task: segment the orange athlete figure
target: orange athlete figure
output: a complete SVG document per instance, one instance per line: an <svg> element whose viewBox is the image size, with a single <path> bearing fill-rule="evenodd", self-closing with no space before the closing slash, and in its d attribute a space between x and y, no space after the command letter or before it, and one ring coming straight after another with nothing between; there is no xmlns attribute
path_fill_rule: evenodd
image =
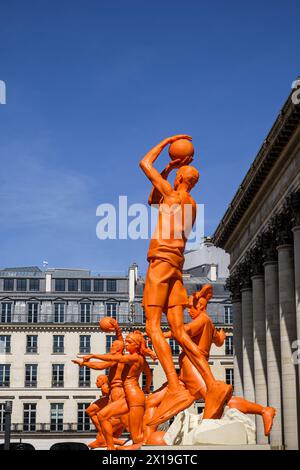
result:
<svg viewBox="0 0 300 470"><path fill-rule="evenodd" d="M146 343L144 337L140 331L136 331L127 335L125 340L126 350L130 353L125 355L119 354L114 354L96 355L97 359L115 362L124 366L123 375L123 383L126 401L122 409L118 401L107 405L115 408L115 412L119 415L129 412L129 429L133 443L132 445L119 447L119 449L130 450L134 450L140 448L143 443L143 419L145 408L145 396L139 385L139 378L141 373L144 372L147 379L145 392L149 393L152 377L153 376L144 356L149 355L154 361L156 357L152 351L146 347ZM108 446L109 451L115 449L115 446ZM103 408L98 415L104 413Z"/></svg>
<svg viewBox="0 0 300 470"><path fill-rule="evenodd" d="M123 385L125 380L124 369L124 364L116 361L106 361L102 362L94 361L90 359L98 359L101 357L96 354L85 355L81 360L74 360L72 361L80 366L85 366L92 369L99 370L109 369L108 380L110 390L109 399L105 405L101 409L97 409L97 402L91 405L92 420L98 432L99 440L99 445L97 445L97 439L92 443L94 448L102 446L103 442L102 435L104 436L104 440L108 449L111 450L115 449L115 443L120 445L124 442L119 440L121 424L125 428L129 429L128 422L128 408ZM124 342L122 334L118 324L116 320L110 318L110 322L116 334L116 339L112 344L110 350L110 356L118 356L123 354L124 350ZM107 355L101 355L102 358Z"/></svg>
<svg viewBox="0 0 300 470"><path fill-rule="evenodd" d="M187 332L198 346L201 353L208 361L212 342L219 347L223 345L226 337L224 330L217 331L211 319L207 314L206 308L208 301L213 297L213 288L211 284L206 284L200 291L192 295L189 300L189 311L192 321L184 326ZM180 370L179 379L189 391L194 398L194 400L205 399L207 394L205 383L201 375L191 362L184 352L181 352L179 359ZM270 434L276 410L271 407L263 407L262 405L250 402L240 397L232 397L227 404L229 408L234 408L245 414L253 414L262 416L266 437ZM151 419L157 407L166 394L166 386L164 385L148 397L146 404L145 422ZM158 431L153 427L145 426L145 437L148 445L165 445L163 438L164 432ZM171 331L164 333L165 338L173 337Z"/></svg>
<svg viewBox="0 0 300 470"><path fill-rule="evenodd" d="M220 418L225 404L232 397L232 386L215 380L208 364L196 345L184 329L184 309L188 302L182 279L182 270L184 259L184 251L186 242L196 217L196 204L190 194L191 190L198 181L199 175L196 169L188 165L193 159L193 152L189 141L189 152L183 158L172 160L161 174L154 168L153 164L161 152L168 144L172 144L183 139L190 141L191 137L184 135L178 135L164 140L147 153L140 163L141 168L152 183L153 187L149 200L150 205L155 204L159 205L158 225L150 243L147 259L149 263L145 284L143 303L146 314L146 331L152 342L158 358L165 372L168 382L168 389L165 397L149 424L156 425L165 421L193 403L194 398L180 383L176 373L172 358L171 350L164 337L161 328L161 320L162 312L166 313L173 337L179 342L187 356L203 377L207 390L204 418ZM174 168L179 168L174 183L174 187L166 180L169 174Z"/></svg>

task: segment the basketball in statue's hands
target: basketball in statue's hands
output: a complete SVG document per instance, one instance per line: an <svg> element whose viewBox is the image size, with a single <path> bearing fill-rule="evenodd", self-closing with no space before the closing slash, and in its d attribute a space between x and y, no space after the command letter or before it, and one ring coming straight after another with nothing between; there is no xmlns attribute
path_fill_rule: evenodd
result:
<svg viewBox="0 0 300 470"><path fill-rule="evenodd" d="M110 332L115 331L116 322L115 322L113 318L109 317L103 317L99 322L99 326L102 331L106 332Z"/></svg>
<svg viewBox="0 0 300 470"><path fill-rule="evenodd" d="M187 157L193 157L194 153L194 149L193 145L191 141L186 139L181 139L174 141L169 147L169 155L172 160L183 160Z"/></svg>

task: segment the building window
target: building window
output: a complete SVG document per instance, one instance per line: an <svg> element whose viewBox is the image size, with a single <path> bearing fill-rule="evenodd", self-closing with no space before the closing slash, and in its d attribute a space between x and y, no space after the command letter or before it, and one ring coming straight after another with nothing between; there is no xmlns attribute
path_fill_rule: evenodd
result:
<svg viewBox="0 0 300 470"><path fill-rule="evenodd" d="M224 323L227 324L231 324L233 323L232 312L232 306L225 306L224 309Z"/></svg>
<svg viewBox="0 0 300 470"><path fill-rule="evenodd" d="M0 432L4 432L5 420L5 403L0 403Z"/></svg>
<svg viewBox="0 0 300 470"><path fill-rule="evenodd" d="M113 342L115 339L115 335L106 335L106 353L110 352L111 347Z"/></svg>
<svg viewBox="0 0 300 470"><path fill-rule="evenodd" d="M0 364L0 387L10 387L10 367L12 367L8 364Z"/></svg>
<svg viewBox="0 0 300 470"><path fill-rule="evenodd" d="M37 353L38 345L38 336L36 335L27 335L26 346L26 353Z"/></svg>
<svg viewBox="0 0 300 470"><path fill-rule="evenodd" d="M233 355L233 337L231 336L227 336L225 342L225 354L228 355Z"/></svg>
<svg viewBox="0 0 300 470"><path fill-rule="evenodd" d="M63 431L63 403L51 403L50 427L50 431Z"/></svg>
<svg viewBox="0 0 300 470"><path fill-rule="evenodd" d="M63 303L55 303L54 306L54 322L57 323L64 323L65 319L65 304Z"/></svg>
<svg viewBox="0 0 300 470"><path fill-rule="evenodd" d="M59 291L60 292L65 291L65 279L55 279L55 291Z"/></svg>
<svg viewBox="0 0 300 470"><path fill-rule="evenodd" d="M1 306L1 322L4 323L11 323L12 319L12 304L11 302L9 303L2 303Z"/></svg>
<svg viewBox="0 0 300 470"><path fill-rule="evenodd" d="M81 303L80 306L80 310L81 314L80 319L81 323L90 323L91 321L91 304L87 303Z"/></svg>
<svg viewBox="0 0 300 470"><path fill-rule="evenodd" d="M38 279L30 279L29 282L29 290L32 291L39 291L40 289L40 280Z"/></svg>
<svg viewBox="0 0 300 470"><path fill-rule="evenodd" d="M69 279L68 282L68 291L73 291L71 292L78 291L78 280L76 279Z"/></svg>
<svg viewBox="0 0 300 470"><path fill-rule="evenodd" d="M94 282L94 292L104 292L104 280L102 279L95 279Z"/></svg>
<svg viewBox="0 0 300 470"><path fill-rule="evenodd" d="M36 429L36 404L34 403L24 403L23 408L23 431L35 431Z"/></svg>
<svg viewBox="0 0 300 470"><path fill-rule="evenodd" d="M16 290L19 291L26 291L27 289L27 279L17 279L17 283Z"/></svg>
<svg viewBox="0 0 300 470"><path fill-rule="evenodd" d="M142 373L142 389L144 390L146 386L146 374L144 373ZM153 392L154 388L153 384L153 380L152 380L150 388L150 392ZM151 369L152 375L153 378L153 369Z"/></svg>
<svg viewBox="0 0 300 470"><path fill-rule="evenodd" d="M178 356L180 353L180 347L176 340L175 341L172 337L170 340L169 338L169 343L171 350L173 356Z"/></svg>
<svg viewBox="0 0 300 470"><path fill-rule="evenodd" d="M90 369L84 366L79 368L79 387L90 387Z"/></svg>
<svg viewBox="0 0 300 470"><path fill-rule="evenodd" d="M91 349L91 345L90 342L91 338L90 335L80 335L80 341L79 352L84 354L89 353L90 353Z"/></svg>
<svg viewBox="0 0 300 470"><path fill-rule="evenodd" d="M0 338L0 353L10 353L11 351L11 336L9 335L1 335Z"/></svg>
<svg viewBox="0 0 300 470"><path fill-rule="evenodd" d="M91 280L89 279L82 279L81 282L81 291L86 292L90 292L91 290Z"/></svg>
<svg viewBox="0 0 300 470"><path fill-rule="evenodd" d="M14 289L14 279L4 279L4 283L3 290L6 291L13 291Z"/></svg>
<svg viewBox="0 0 300 470"><path fill-rule="evenodd" d="M28 323L38 323L38 310L39 304L37 303L28 303Z"/></svg>
<svg viewBox="0 0 300 470"><path fill-rule="evenodd" d="M116 319L117 313L117 303L115 302L109 302L111 303L106 303L106 315L112 317L112 318Z"/></svg>
<svg viewBox="0 0 300 470"><path fill-rule="evenodd" d="M227 370L227 367L225 371L226 379L226 384L232 384L230 385L234 386L234 369L232 368L228 368Z"/></svg>
<svg viewBox="0 0 300 470"><path fill-rule="evenodd" d="M62 335L54 335L53 338L53 353L64 353L64 336Z"/></svg>
<svg viewBox="0 0 300 470"><path fill-rule="evenodd" d="M53 364L52 367L52 387L64 387L64 364Z"/></svg>
<svg viewBox="0 0 300 470"><path fill-rule="evenodd" d="M90 421L89 417L86 412L86 410L89 406L91 404L87 403L78 403L77 406L77 430L80 431L89 431L90 429Z"/></svg>
<svg viewBox="0 0 300 470"><path fill-rule="evenodd" d="M117 290L117 286L116 279L107 279L106 284L106 288L107 292L116 292Z"/></svg>
<svg viewBox="0 0 300 470"><path fill-rule="evenodd" d="M37 387L37 364L26 364L25 367L25 387Z"/></svg>

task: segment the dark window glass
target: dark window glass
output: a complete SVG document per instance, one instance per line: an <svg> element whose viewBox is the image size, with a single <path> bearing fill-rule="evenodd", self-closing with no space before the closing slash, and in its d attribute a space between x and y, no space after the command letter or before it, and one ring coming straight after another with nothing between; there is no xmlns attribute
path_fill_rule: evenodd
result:
<svg viewBox="0 0 300 470"><path fill-rule="evenodd" d="M38 279L30 279L29 282L29 290L32 291L39 291L40 289L40 280Z"/></svg>
<svg viewBox="0 0 300 470"><path fill-rule="evenodd" d="M36 387L37 385L37 364L26 364L25 367L25 387Z"/></svg>
<svg viewBox="0 0 300 470"><path fill-rule="evenodd" d="M10 385L10 367L12 367L8 364L0 364L0 387L9 387Z"/></svg>
<svg viewBox="0 0 300 470"><path fill-rule="evenodd" d="M233 323L232 312L232 307L230 306L225 306L224 309L224 323L227 324L231 324Z"/></svg>
<svg viewBox="0 0 300 470"><path fill-rule="evenodd" d="M0 432L4 432L5 418L5 403L0 403Z"/></svg>
<svg viewBox="0 0 300 470"><path fill-rule="evenodd" d="M90 341L91 338L90 335L80 335L80 345L79 352L82 353L90 353L91 350Z"/></svg>
<svg viewBox="0 0 300 470"><path fill-rule="evenodd" d="M225 370L226 378L226 383L228 384L232 384L230 385L234 386L234 370L233 368L229 368Z"/></svg>
<svg viewBox="0 0 300 470"><path fill-rule="evenodd" d="M144 390L146 387L146 374L144 373L142 373L142 389ZM150 386L150 391L152 392L154 390L153 381L153 379ZM152 375L153 377L153 369L151 369Z"/></svg>
<svg viewBox="0 0 300 470"><path fill-rule="evenodd" d="M38 340L38 336L36 335L27 335L26 348L26 352L29 353L37 353L38 345L37 346Z"/></svg>
<svg viewBox="0 0 300 470"><path fill-rule="evenodd" d="M178 356L180 353L180 347L176 340L172 339L169 339L169 342L171 350L173 356Z"/></svg>
<svg viewBox="0 0 300 470"><path fill-rule="evenodd" d="M64 365L62 364L53 364L52 367L52 387L63 387L64 385Z"/></svg>
<svg viewBox="0 0 300 470"><path fill-rule="evenodd" d="M115 339L115 335L106 335L106 352L109 353L110 351L111 346L113 342Z"/></svg>
<svg viewBox="0 0 300 470"><path fill-rule="evenodd" d="M233 337L231 336L227 336L225 342L225 354L228 355L233 355Z"/></svg>
<svg viewBox="0 0 300 470"><path fill-rule="evenodd" d="M14 279L4 279L4 285L3 287L4 291L13 291L14 289Z"/></svg>
<svg viewBox="0 0 300 470"><path fill-rule="evenodd" d="M79 387L90 387L90 369L84 366L79 368Z"/></svg>
<svg viewBox="0 0 300 470"><path fill-rule="evenodd" d="M104 292L104 280L102 279L95 279L94 282L94 292Z"/></svg>
<svg viewBox="0 0 300 470"><path fill-rule="evenodd" d="M91 321L91 304L87 303L84 303L80 304L80 319L81 323L90 323Z"/></svg>
<svg viewBox="0 0 300 470"><path fill-rule="evenodd" d="M108 302L110 303L106 303L106 315L111 317L115 319L116 319L117 313L117 303L115 302Z"/></svg>
<svg viewBox="0 0 300 470"><path fill-rule="evenodd" d="M55 291L65 291L65 279L55 279Z"/></svg>
<svg viewBox="0 0 300 470"><path fill-rule="evenodd" d="M9 303L5 302L1 304L1 322L4 323L11 323L12 319L12 304L10 301Z"/></svg>
<svg viewBox="0 0 300 470"><path fill-rule="evenodd" d="M17 279L17 291L26 291L27 289L27 279Z"/></svg>
<svg viewBox="0 0 300 470"><path fill-rule="evenodd" d="M78 280L76 279L69 279L68 282L68 290L71 291L78 291Z"/></svg>
<svg viewBox="0 0 300 470"><path fill-rule="evenodd" d="M86 292L90 292L91 290L91 280L89 279L82 279L81 282L81 291Z"/></svg>
<svg viewBox="0 0 300 470"><path fill-rule="evenodd" d="M80 431L89 431L90 429L90 421L89 417L86 412L86 410L89 406L91 404L87 403L78 403L77 406L78 406L77 415L77 430Z"/></svg>
<svg viewBox="0 0 300 470"><path fill-rule="evenodd" d="M54 335L53 338L53 353L63 353L64 351L64 336L62 335Z"/></svg>
<svg viewBox="0 0 300 470"><path fill-rule="evenodd" d="M63 303L58 303L54 304L54 322L57 323L64 323L65 319L65 304Z"/></svg>
<svg viewBox="0 0 300 470"><path fill-rule="evenodd" d="M50 425L50 430L53 431L63 431L63 403L51 403Z"/></svg>
<svg viewBox="0 0 300 470"><path fill-rule="evenodd" d="M10 353L11 351L11 336L9 335L1 335L0 338L0 354L3 353Z"/></svg>
<svg viewBox="0 0 300 470"><path fill-rule="evenodd" d="M36 430L36 404L34 403L24 403L23 408L23 430L26 431L31 431L31 432Z"/></svg>
<svg viewBox="0 0 300 470"><path fill-rule="evenodd" d="M116 292L117 289L116 288L117 286L116 279L107 279L106 284L107 288L107 292Z"/></svg>
<svg viewBox="0 0 300 470"><path fill-rule="evenodd" d="M38 323L38 316L39 304L37 303L28 303L28 323Z"/></svg>

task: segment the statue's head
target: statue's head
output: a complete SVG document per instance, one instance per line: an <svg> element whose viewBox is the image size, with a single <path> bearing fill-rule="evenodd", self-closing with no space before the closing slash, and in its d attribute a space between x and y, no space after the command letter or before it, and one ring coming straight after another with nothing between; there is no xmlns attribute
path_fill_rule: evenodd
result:
<svg viewBox="0 0 300 470"><path fill-rule="evenodd" d="M174 185L175 190L183 183L185 183L188 187L189 192L195 185L198 182L199 178L199 173L197 169L191 166L187 165L180 167L177 173L175 178Z"/></svg>
<svg viewBox="0 0 300 470"><path fill-rule="evenodd" d="M122 354L124 350L124 345L123 341L119 340L114 340L116 341L113 341L110 349L110 353L115 354Z"/></svg>
<svg viewBox="0 0 300 470"><path fill-rule="evenodd" d="M101 389L101 390L104 395L108 395L110 390L109 389L108 377L105 375L98 375L96 380L96 384L97 388Z"/></svg>

